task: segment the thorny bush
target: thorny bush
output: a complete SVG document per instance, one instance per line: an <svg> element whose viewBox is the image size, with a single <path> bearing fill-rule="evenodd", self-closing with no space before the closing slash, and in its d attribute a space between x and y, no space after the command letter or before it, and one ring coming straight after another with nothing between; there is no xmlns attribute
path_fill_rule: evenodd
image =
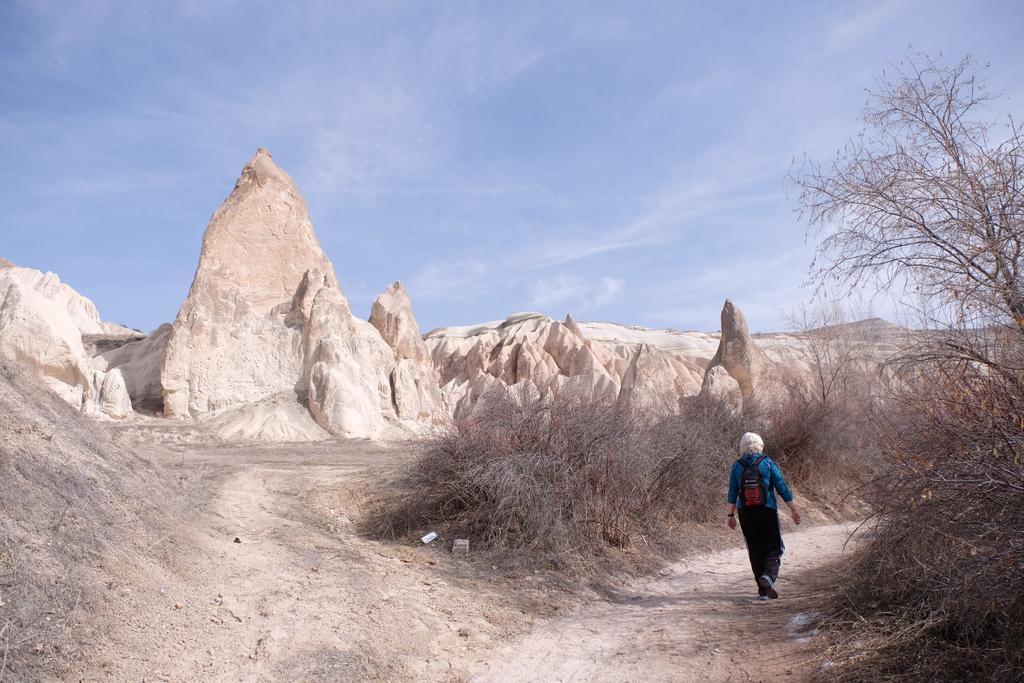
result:
<svg viewBox="0 0 1024 683"><path fill-rule="evenodd" d="M677 414L656 418L621 401L557 392L542 398L497 391L478 401L471 415L458 419L432 436L399 484L397 497L375 525L380 533L412 536L434 528L445 537L470 537L475 547L498 551L513 551L524 563L536 566L584 569L600 558L622 550L652 557L672 546L665 542L679 522L707 519L710 511L717 511L724 495L724 472L743 429L742 420L720 403L703 399L688 400Z"/></svg>
<svg viewBox="0 0 1024 683"><path fill-rule="evenodd" d="M828 670L828 680L968 680L1019 680L1024 670L1024 391L1024 373L1005 365L997 369L952 360L931 362L926 372L918 372L880 414L878 425L884 450L895 464L888 476L879 479L873 488L878 521L863 557L851 569L847 590L842 594L836 620L854 634L832 652L838 665ZM850 659L850 650L861 654Z"/></svg>

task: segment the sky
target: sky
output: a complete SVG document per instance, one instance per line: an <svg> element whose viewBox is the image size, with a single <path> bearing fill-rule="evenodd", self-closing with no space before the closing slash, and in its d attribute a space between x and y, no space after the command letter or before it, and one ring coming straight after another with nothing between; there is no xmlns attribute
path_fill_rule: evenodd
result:
<svg viewBox="0 0 1024 683"><path fill-rule="evenodd" d="M918 51L956 61L969 53L988 70L990 89L1004 93L1003 108L1024 118L1024 2L1004 2L643 2L372 2L0 0L0 254L18 265L52 271L96 303L104 319L146 330L173 319L191 284L207 222L258 147L267 147L305 195L316 232L356 313L367 316L373 299L396 279L407 285L421 330L501 319L520 311L684 330L718 330L722 301L733 298L756 331L784 330L792 310L813 294L806 284L814 247L796 213L796 195L785 178L803 157L825 161L859 128L866 89L889 62ZM885 296L868 302L865 309L886 316Z"/></svg>

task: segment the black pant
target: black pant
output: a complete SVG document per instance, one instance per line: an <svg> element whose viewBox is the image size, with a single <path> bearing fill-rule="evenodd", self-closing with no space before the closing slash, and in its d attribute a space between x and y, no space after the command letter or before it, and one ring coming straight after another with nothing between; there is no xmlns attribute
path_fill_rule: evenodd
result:
<svg viewBox="0 0 1024 683"><path fill-rule="evenodd" d="M751 567L756 581L762 575L768 575L773 582L777 579L784 547L781 534L777 510L767 507L738 508L738 517L747 547ZM765 591L759 586L759 594L763 595Z"/></svg>

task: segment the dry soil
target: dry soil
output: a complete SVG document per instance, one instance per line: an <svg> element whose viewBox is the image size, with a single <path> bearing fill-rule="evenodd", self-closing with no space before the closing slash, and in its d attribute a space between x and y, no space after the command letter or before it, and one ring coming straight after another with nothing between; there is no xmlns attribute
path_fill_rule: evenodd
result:
<svg viewBox="0 0 1024 683"><path fill-rule="evenodd" d="M176 536L154 540L154 553L174 569L155 577L125 577L119 617L73 677L127 680L607 680L800 680L813 672L816 639L796 624L816 607L816 571L839 558L850 527L818 526L788 534L779 601L758 602L737 532L728 550L681 559L652 578L636 580L606 591L556 591L544 577L502 572L444 551L451 539L441 539L429 547L380 542L358 535L355 526L371 494L410 455L401 444L379 446L364 442L249 447L164 441L148 448L150 458L185 478L203 480L207 493L196 501L193 524ZM139 447L156 440L152 433L124 432Z"/></svg>

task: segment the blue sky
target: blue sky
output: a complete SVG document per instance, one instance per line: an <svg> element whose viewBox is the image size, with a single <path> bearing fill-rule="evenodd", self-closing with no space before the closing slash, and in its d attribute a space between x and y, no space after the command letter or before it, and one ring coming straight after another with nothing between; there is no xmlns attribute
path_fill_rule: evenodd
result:
<svg viewBox="0 0 1024 683"><path fill-rule="evenodd" d="M795 157L828 158L858 127L865 89L886 64L913 50L989 63L991 88L1006 92L1005 110L1022 113L1024 3L1014 2L406 2L0 1L0 8L0 255L22 265L53 271L96 302L104 318L147 330L174 318L191 282L205 225L257 147L266 146L307 197L314 226L356 312L365 315L374 297L396 278L407 284L422 329L499 319L521 310L679 329L717 329L721 302L731 296L756 330L783 329L787 311L810 295L803 287L812 253L784 179Z"/></svg>

